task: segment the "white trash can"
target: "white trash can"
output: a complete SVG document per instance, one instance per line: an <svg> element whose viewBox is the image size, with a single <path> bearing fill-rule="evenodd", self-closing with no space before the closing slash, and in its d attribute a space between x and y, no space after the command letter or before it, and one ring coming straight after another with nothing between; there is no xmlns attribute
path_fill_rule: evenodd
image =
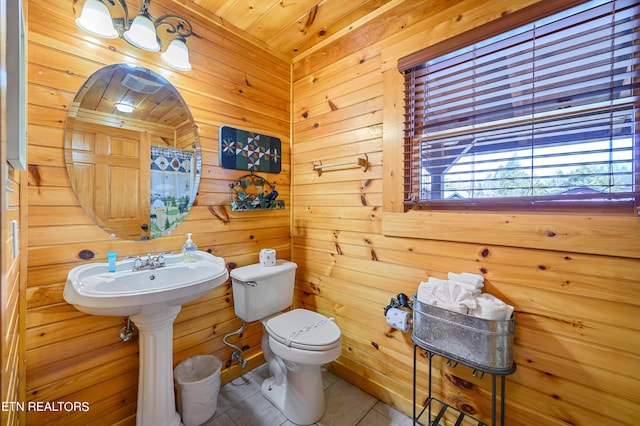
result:
<svg viewBox="0 0 640 426"><path fill-rule="evenodd" d="M184 426L197 426L203 424L212 417L217 408L217 400L221 381L220 376L222 363L220 359L213 355L197 355L181 362L174 368L174 377L176 386L177 408Z"/></svg>

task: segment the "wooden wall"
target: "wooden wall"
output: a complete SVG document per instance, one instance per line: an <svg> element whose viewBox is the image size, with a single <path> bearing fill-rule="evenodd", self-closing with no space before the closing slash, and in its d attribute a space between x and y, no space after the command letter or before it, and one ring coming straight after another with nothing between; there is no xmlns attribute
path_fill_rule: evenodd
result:
<svg viewBox="0 0 640 426"><path fill-rule="evenodd" d="M411 216L396 211L401 96L395 66L397 58L531 3L536 0L396 1L294 61L292 83L287 59L274 56L220 27L196 6L187 11L172 3L171 11L188 16L198 33L189 39L194 71L176 74L161 67L159 57L132 48L123 40L95 41L74 26L75 0L30 0L28 13L29 39L29 175L21 184L29 194L13 205L28 212L28 258L25 325L26 393L19 400L44 401L88 401L89 413L27 413L26 424L134 424L138 345L117 338L124 319L83 315L62 300L62 291L68 270L81 262L78 252L90 249L101 262L111 249L124 256L155 250L180 250L185 232L193 232L195 243L237 265L255 262L260 248L273 247L298 263L297 304L333 316L343 332L343 353L331 370L407 414L411 413L412 347L409 336L387 328L381 309L399 292L410 294L429 276L444 277L448 271L481 272L486 278L488 291L516 306L517 330L514 352L518 368L507 384L507 425L546 425L637 424L640 420L640 278L639 220L636 216L532 215L504 212L489 215L453 214ZM85 78L104 64L132 61L164 74L175 85L190 106L200 131L204 154L204 172L195 208L174 236L148 242L112 240L86 218L70 188L64 165L63 132L66 113L74 94ZM223 124L259 131L283 138L283 173L272 176L287 207L283 211L230 213L228 183L243 174L218 167L218 127ZM198 353L213 353L228 361L230 354L221 337L241 325L234 315L230 288L224 286L184 308L175 325L174 363ZM436 359L436 393L488 422L490 380L476 381L465 367L449 368ZM329 163L355 160L366 152L373 167L363 173L359 168L328 170L319 176L311 170L313 160ZM259 324L252 324L235 344L248 347L249 368L261 362ZM242 373L236 364L223 370L224 382ZM151 13L163 12L168 0L153 0ZM425 385L425 363L421 363L420 385ZM7 294L18 297L15 285ZM3 304L3 328L8 311Z"/></svg>
<svg viewBox="0 0 640 426"><path fill-rule="evenodd" d="M337 40L317 46L313 51L295 58L293 76L292 134L293 260L298 263L298 295L300 305L334 317L343 334L343 353L330 370L406 413L411 414L413 346L409 336L386 326L382 310L397 293L414 294L420 282L430 276L445 278L448 271L482 273L486 279L486 290L515 306L517 325L514 350L517 371L507 379L506 423L510 425L634 425L640 423L640 341L640 219L630 212L626 215L525 214L514 212L483 214L452 212L435 214L427 212L401 213L402 80L396 68L398 58L528 5L534 0L438 0L427 2L394 2L394 7L351 28ZM489 423L491 379L487 376L481 382L472 377L470 368L449 368L436 356L435 393ZM372 167L365 172L356 167L337 168L318 175L312 171L312 162L335 163L355 160L366 152ZM419 399L426 397L426 359L420 357Z"/></svg>
<svg viewBox="0 0 640 426"><path fill-rule="evenodd" d="M197 9L186 10L172 3L171 12L185 16L191 21L196 34L188 39L193 70L185 74L164 68L158 54L150 54L134 48L122 40L97 40L81 32L73 22L82 2L30 0L28 18L28 113L29 168L28 182L28 271L26 323L26 396L21 400L36 401L86 401L91 406L89 412L28 412L26 424L102 425L135 423L138 353L137 341L122 342L117 335L126 318L83 315L63 300L62 294L67 271L82 263L78 253L87 249L95 254L93 261L106 261L106 251L117 251L119 257L157 251L179 251L189 231L200 249L224 257L230 266L257 262L260 248L273 247L282 258L290 258L290 62L268 53L217 25L207 14ZM172 236L145 242L112 239L85 216L70 187L63 156L63 139L66 114L76 91L87 77L105 64L133 62L160 73L175 86L189 105L198 127L203 151L203 172L195 207ZM218 130L222 124L280 137L283 145L283 172L262 175L275 184L287 208L278 211L230 212L229 183L247 173L219 168ZM240 328L240 320L235 317L230 286L222 286L210 294L185 306L176 320L174 331L174 364L194 354L213 353L227 363L232 352L222 342L223 335ZM241 338L230 339L236 345L247 348L248 369L262 362L260 347L261 324L250 325ZM150 12L157 17L167 12L167 0L153 0ZM223 382L244 372L236 364L223 366ZM136 10L140 2L132 1L129 9Z"/></svg>

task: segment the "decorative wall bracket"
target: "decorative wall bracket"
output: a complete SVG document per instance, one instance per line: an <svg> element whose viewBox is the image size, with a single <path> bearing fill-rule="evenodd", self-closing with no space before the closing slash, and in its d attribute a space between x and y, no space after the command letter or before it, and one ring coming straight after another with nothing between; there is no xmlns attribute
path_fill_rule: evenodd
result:
<svg viewBox="0 0 640 426"><path fill-rule="evenodd" d="M261 176L252 173L241 177L229 184L231 195L231 207L232 211L260 210L261 209L265 210L284 209L284 200L277 200L278 193L275 188L275 185L270 183Z"/></svg>

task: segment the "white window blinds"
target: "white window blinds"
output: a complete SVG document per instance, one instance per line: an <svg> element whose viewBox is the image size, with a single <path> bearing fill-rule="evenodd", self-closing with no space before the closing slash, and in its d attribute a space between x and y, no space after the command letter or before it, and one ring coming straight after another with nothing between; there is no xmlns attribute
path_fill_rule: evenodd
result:
<svg viewBox="0 0 640 426"><path fill-rule="evenodd" d="M594 202L633 204L638 196L640 146L636 139L638 111L638 20L636 16L640 11L637 1L601 1L588 2L457 50L426 59L421 63L401 70L405 75L405 204L411 207L510 203L530 206L534 204L571 204L594 206Z"/></svg>

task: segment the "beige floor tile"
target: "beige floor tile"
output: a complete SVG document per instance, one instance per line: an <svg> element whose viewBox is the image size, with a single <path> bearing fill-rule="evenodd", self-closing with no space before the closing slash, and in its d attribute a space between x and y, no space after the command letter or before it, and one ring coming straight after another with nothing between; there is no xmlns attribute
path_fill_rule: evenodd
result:
<svg viewBox="0 0 640 426"><path fill-rule="evenodd" d="M263 397L260 391L261 382L269 376L268 367L264 364L225 385L219 391L218 404L216 412L212 418L202 426L295 426L279 410ZM323 381L325 392L327 408L324 416L316 426L407 426L412 424L411 419L378 400L365 392L328 371L323 369Z"/></svg>

